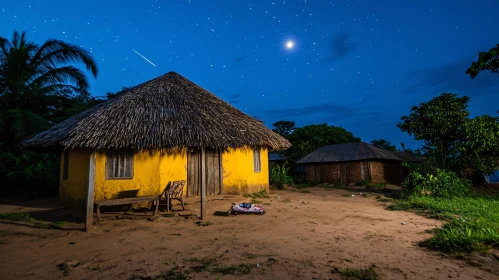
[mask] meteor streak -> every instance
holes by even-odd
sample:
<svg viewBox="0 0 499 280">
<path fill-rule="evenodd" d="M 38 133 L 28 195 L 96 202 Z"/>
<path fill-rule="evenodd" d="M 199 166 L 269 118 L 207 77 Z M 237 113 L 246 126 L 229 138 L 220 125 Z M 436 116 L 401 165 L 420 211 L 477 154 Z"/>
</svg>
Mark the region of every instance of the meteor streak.
<svg viewBox="0 0 499 280">
<path fill-rule="evenodd" d="M 149 60 L 138 52 L 136 50 L 132 49 L 132 51 L 139 55 L 141 57 L 149 63 L 155 67 L 157 66 Z"/>
</svg>

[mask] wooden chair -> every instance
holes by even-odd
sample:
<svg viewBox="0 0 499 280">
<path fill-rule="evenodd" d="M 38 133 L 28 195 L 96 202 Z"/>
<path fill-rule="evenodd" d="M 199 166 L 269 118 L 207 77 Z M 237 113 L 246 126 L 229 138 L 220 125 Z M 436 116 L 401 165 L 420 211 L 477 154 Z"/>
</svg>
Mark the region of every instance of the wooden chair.
<svg viewBox="0 0 499 280">
<path fill-rule="evenodd" d="M 186 209 L 185 208 L 183 198 L 183 191 L 186 181 L 187 180 L 179 180 L 177 181 L 169 182 L 159 197 L 161 199 L 164 194 L 164 198 L 165 197 L 167 205 L 167 212 L 169 212 L 172 205 L 172 201 L 175 200 L 181 202 L 182 207 L 182 211 Z"/>
</svg>

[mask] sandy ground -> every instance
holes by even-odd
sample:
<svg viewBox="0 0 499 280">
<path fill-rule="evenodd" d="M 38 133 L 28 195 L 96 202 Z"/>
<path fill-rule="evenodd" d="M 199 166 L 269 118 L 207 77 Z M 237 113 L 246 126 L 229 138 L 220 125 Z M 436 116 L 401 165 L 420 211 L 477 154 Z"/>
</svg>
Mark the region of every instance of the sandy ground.
<svg viewBox="0 0 499 280">
<path fill-rule="evenodd" d="M 121 212 L 106 212 L 101 222 L 95 222 L 93 231 L 89 233 L 82 231 L 81 213 L 74 210 L 57 208 L 57 199 L 26 202 L 3 201 L 0 205 L 0 212 L 27 211 L 37 220 L 48 222 L 44 225 L 38 222 L 29 223 L 0 221 L 0 270 L 2 279 L 132 279 L 139 277 L 152 277 L 169 271 L 176 266 L 177 271 L 191 270 L 190 275 L 193 279 L 342 279 L 334 268 L 366 268 L 374 264 L 381 279 L 499 279 L 498 262 L 487 265 L 488 260 L 472 265 L 469 261 L 459 260 L 421 247 L 416 244 L 432 235 L 424 231 L 440 226 L 440 221 L 425 218 L 409 212 L 387 211 L 373 196 L 363 197 L 357 192 L 336 189 L 310 188 L 311 194 L 288 190 L 272 192 L 269 199 L 261 199 L 267 213 L 263 215 L 248 215 L 226 216 L 210 215 L 219 211 L 226 212 L 233 202 L 249 200 L 236 196 L 222 196 L 210 197 L 208 204 L 209 224 L 203 227 L 195 217 L 181 216 L 165 217 L 165 211 L 156 219 L 151 219 L 150 213 L 135 213 L 128 215 Z M 248 265 L 252 272 L 244 275 L 224 275 L 213 270 L 231 265 Z M 58 229 L 44 228 L 46 224 L 58 220 L 73 221 Z M 199 204 L 192 199 L 187 208 L 198 214 Z M 353 193 L 357 195 L 348 197 L 343 196 Z"/>
</svg>

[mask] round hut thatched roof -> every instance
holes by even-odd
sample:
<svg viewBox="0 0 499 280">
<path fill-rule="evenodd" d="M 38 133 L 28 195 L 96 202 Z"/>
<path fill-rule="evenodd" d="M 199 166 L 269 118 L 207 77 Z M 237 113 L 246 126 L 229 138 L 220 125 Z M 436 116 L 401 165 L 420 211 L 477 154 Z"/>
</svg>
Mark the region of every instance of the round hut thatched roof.
<svg viewBox="0 0 499 280">
<path fill-rule="evenodd" d="M 73 148 L 104 148 L 108 149 L 125 148 L 141 149 L 146 148 L 154 149 L 165 148 L 202 147 L 221 149 L 230 147 L 234 148 L 246 146 L 265 147 L 276 150 L 289 148 L 290 144 L 287 140 L 266 127 L 262 123 L 240 111 L 218 97 L 188 80 L 175 72 L 170 72 L 164 75 L 129 89 L 115 97 L 68 119 L 37 135 L 24 141 L 21 145 L 28 148 L 52 148 L 56 147 Z"/>
</svg>

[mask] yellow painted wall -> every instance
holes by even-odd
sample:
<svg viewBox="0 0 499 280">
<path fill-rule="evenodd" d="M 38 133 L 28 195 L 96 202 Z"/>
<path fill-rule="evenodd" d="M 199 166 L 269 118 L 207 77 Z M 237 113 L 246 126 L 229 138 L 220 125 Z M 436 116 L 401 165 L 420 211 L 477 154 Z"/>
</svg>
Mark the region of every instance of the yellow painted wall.
<svg viewBox="0 0 499 280">
<path fill-rule="evenodd" d="M 185 152 L 171 152 L 155 150 L 148 150 L 134 151 L 133 178 L 129 179 L 106 179 L 106 154 L 105 150 L 98 150 L 96 154 L 95 179 L 95 200 L 112 199 L 117 198 L 120 191 L 139 190 L 137 196 L 159 195 L 163 190 L 169 181 L 182 180 L 187 180 L 187 156 Z M 257 192 L 263 189 L 269 191 L 268 151 L 264 148 L 260 151 L 261 167 L 261 172 L 254 172 L 253 159 L 253 150 L 249 148 L 242 149 L 229 149 L 222 154 L 223 176 L 223 193 L 232 194 Z M 90 150 L 70 150 L 68 180 L 62 180 L 63 159 L 61 164 L 60 199 L 76 206 L 84 206 L 87 192 L 89 159 Z M 183 190 L 187 192 L 187 187 Z"/>
<path fill-rule="evenodd" d="M 259 172 L 254 172 L 253 153 L 253 149 L 249 148 L 244 148 L 242 149 L 230 149 L 223 153 L 222 158 L 222 163 L 224 171 L 223 174 L 223 192 L 228 194 L 247 193 L 251 193 L 260 191 L 263 189 L 269 192 L 269 180 L 268 157 L 268 150 L 264 148 L 260 149 L 261 171 Z"/>
<path fill-rule="evenodd" d="M 86 201 L 88 182 L 89 158 L 89 150 L 85 149 L 77 149 L 73 150 L 69 150 L 68 179 L 69 180 L 63 180 L 64 153 L 61 154 L 60 179 L 59 197 L 64 203 L 79 207 L 84 206 Z"/>
<path fill-rule="evenodd" d="M 186 168 L 187 164 L 187 159 L 185 153 L 169 153 L 165 151 L 153 150 L 143 150 L 134 152 L 134 160 L 133 165 L 134 167 L 132 179 L 106 179 L 106 156 L 105 151 L 99 151 L 96 155 L 95 194 L 95 200 L 112 199 L 118 197 L 120 191 L 135 190 L 139 190 L 137 196 L 144 196 L 159 195 L 163 190 L 169 181 L 180 180 L 185 180 L 187 176 Z"/>
</svg>

